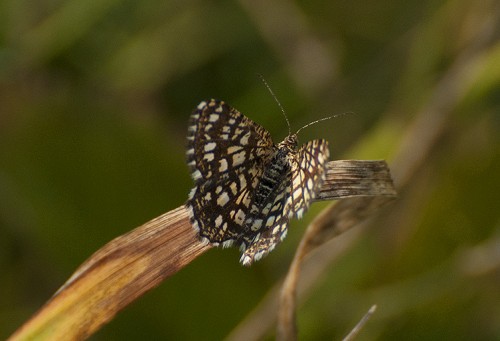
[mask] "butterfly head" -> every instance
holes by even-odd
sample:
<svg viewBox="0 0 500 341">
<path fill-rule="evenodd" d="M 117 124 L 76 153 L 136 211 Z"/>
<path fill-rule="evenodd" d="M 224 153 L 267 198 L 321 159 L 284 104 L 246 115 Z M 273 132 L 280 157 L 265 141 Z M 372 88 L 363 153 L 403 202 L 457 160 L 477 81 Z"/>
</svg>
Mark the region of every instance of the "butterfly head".
<svg viewBox="0 0 500 341">
<path fill-rule="evenodd" d="M 298 144 L 298 139 L 297 134 L 289 134 L 283 141 L 278 144 L 278 148 L 281 149 L 285 149 L 290 152 L 296 151 L 295 150 Z"/>
</svg>

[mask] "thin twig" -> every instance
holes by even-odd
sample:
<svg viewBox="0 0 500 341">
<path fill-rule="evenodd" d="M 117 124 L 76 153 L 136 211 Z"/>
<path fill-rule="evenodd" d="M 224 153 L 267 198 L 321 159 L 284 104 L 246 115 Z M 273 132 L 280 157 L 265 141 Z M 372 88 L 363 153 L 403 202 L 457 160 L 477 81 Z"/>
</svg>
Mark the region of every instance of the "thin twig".
<svg viewBox="0 0 500 341">
<path fill-rule="evenodd" d="M 344 341 L 352 341 L 359 333 L 364 326 L 375 312 L 377 307 L 376 305 L 373 305 L 358 323 L 351 331 L 343 340 Z"/>
</svg>

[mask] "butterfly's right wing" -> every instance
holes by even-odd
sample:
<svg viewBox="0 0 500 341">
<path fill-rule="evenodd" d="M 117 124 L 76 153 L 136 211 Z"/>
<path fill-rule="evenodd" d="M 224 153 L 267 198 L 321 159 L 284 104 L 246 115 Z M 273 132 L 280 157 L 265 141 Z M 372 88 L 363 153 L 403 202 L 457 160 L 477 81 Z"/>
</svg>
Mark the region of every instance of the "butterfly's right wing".
<svg viewBox="0 0 500 341">
<path fill-rule="evenodd" d="M 291 195 L 287 204 L 291 205 L 290 214 L 291 218 L 294 214 L 299 220 L 307 210 L 312 202 L 316 197 L 324 181 L 326 173 L 326 167 L 329 157 L 329 153 L 328 142 L 323 139 L 309 141 L 300 147 L 295 157 L 290 159 L 292 166 L 292 184 Z"/>
</svg>

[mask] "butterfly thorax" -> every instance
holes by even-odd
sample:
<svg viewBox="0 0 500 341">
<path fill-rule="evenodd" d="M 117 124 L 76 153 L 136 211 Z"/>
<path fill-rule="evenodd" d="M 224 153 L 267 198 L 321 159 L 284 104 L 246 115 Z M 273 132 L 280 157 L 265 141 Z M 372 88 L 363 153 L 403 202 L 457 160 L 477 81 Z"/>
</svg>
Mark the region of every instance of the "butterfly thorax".
<svg viewBox="0 0 500 341">
<path fill-rule="evenodd" d="M 276 199 L 277 192 L 281 191 L 284 184 L 286 185 L 287 179 L 290 180 L 291 166 L 289 158 L 296 153 L 298 139 L 296 134 L 289 134 L 286 138 L 275 147 L 275 152 L 273 156 L 266 166 L 260 182 L 255 192 L 255 199 L 254 204 L 261 210 L 266 211 L 265 206 L 273 203 Z"/>
<path fill-rule="evenodd" d="M 295 152 L 298 144 L 298 139 L 297 134 L 289 134 L 284 140 L 277 145 L 277 146 L 279 150 L 285 150 L 289 153 L 291 153 Z"/>
</svg>

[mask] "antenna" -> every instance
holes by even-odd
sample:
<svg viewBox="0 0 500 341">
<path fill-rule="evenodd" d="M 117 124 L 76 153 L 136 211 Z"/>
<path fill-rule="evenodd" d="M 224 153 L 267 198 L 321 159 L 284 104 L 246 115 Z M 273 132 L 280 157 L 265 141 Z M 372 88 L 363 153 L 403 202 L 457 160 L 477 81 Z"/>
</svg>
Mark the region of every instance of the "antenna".
<svg viewBox="0 0 500 341">
<path fill-rule="evenodd" d="M 290 136 L 291 134 L 291 128 L 290 123 L 288 119 L 284 109 L 274 93 L 266 81 L 262 74 L 258 74 L 264 84 L 280 108 L 283 115 L 284 116 L 288 126 L 289 134 Z"/>
<path fill-rule="evenodd" d="M 342 116 L 356 114 L 353 112 L 344 112 L 346 113 L 337 114 L 327 117 L 314 121 L 309 123 L 297 130 L 296 135 L 303 129 L 317 123 L 334 118 L 340 117 Z"/>
</svg>

